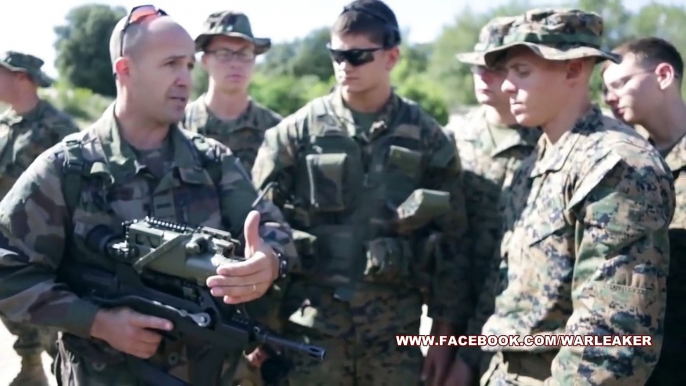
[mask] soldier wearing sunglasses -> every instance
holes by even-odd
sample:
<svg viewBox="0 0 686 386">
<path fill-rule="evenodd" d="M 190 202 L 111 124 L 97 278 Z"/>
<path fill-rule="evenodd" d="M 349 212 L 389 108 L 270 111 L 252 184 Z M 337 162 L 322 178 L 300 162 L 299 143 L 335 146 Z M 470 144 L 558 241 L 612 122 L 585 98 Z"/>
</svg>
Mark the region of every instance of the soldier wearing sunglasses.
<svg viewBox="0 0 686 386">
<path fill-rule="evenodd" d="M 206 282 L 213 295 L 230 304 L 246 303 L 261 297 L 277 278 L 282 278 L 291 260 L 283 256 L 296 256 L 289 228 L 277 208 L 267 200 L 260 201 L 245 169 L 227 147 L 216 141 L 178 127 L 189 96 L 195 49 L 192 37 L 163 12 L 150 5 L 136 7 L 116 25 L 110 40 L 110 52 L 117 88 L 117 99 L 90 128 L 69 136 L 41 155 L 28 168 L 0 204 L 0 281 L 0 315 L 14 321 L 30 321 L 36 325 L 51 326 L 61 330 L 55 374 L 61 385 L 107 385 L 176 384 L 170 375 L 187 383 L 194 368 L 187 346 L 161 337 L 174 327 L 170 321 L 139 313 L 125 307 L 101 308 L 73 293 L 75 283 L 61 280 L 59 273 L 62 266 L 77 263 L 111 270 L 111 259 L 88 248 L 91 231 L 101 224 L 117 231 L 122 222 L 150 217 L 194 227 L 204 225 L 242 235 L 246 261 L 221 266 Z M 129 362 L 130 356 L 148 360 L 149 367 L 138 368 Z M 207 374 L 207 386 L 218 384 L 219 374 Z"/>
<path fill-rule="evenodd" d="M 327 347 L 327 363 L 321 364 L 299 357 L 288 381 L 293 385 L 418 385 L 421 380 L 423 357 L 419 347 L 397 347 L 395 336 L 399 334 L 418 334 L 423 304 L 426 298 L 435 334 L 452 335 L 454 322 L 466 319 L 470 304 L 463 297 L 468 291 L 457 286 L 468 285 L 467 269 L 460 249 L 467 228 L 461 181 L 461 166 L 456 150 L 435 120 L 422 111 L 416 103 L 394 94 L 389 76 L 400 57 L 400 36 L 396 16 L 383 1 L 356 0 L 347 5 L 333 24 L 329 48 L 338 86 L 328 95 L 314 100 L 267 132 L 253 169 L 254 184 L 261 189 L 271 182 L 278 184 L 269 197 L 281 208 L 295 232 L 302 268 L 293 274 L 285 299 L 286 334 Z M 450 366 L 449 350 L 431 347 L 427 359 L 427 368 Z M 410 222 L 405 208 L 418 215 Z"/>
<path fill-rule="evenodd" d="M 265 130 L 278 124 L 283 119 L 280 115 L 251 99 L 247 91 L 252 78 L 256 56 L 266 53 L 271 48 L 271 39 L 254 37 L 249 19 L 244 13 L 233 11 L 222 11 L 211 14 L 206 20 L 202 33 L 195 39 L 196 49 L 202 53 L 202 64 L 209 74 L 209 86 L 208 91 L 187 106 L 184 122 L 184 127 L 219 141 L 230 148 L 233 153 L 239 158 L 247 170 L 251 170 L 259 147 L 262 142 Z"/>
</svg>

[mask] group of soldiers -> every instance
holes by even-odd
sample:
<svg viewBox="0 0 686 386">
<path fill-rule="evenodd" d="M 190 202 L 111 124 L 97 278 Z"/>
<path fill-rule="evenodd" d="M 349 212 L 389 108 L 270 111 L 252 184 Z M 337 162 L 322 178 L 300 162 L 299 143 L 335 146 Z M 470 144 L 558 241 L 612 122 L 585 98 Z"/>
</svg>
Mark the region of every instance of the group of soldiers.
<svg viewBox="0 0 686 386">
<path fill-rule="evenodd" d="M 59 267 L 73 262 L 108 268 L 108 260 L 88 249 L 84 239 L 95 226 L 148 217 L 191 225 L 205 225 L 229 231 L 245 244 L 245 261 L 220 267 L 206 285 L 228 305 L 264 302 L 269 308 L 267 324 L 289 338 L 326 348 L 325 362 L 294 354 L 287 356 L 293 365 L 283 385 L 540 385 L 681 384 L 678 324 L 686 321 L 678 304 L 684 296 L 681 237 L 686 225 L 686 189 L 680 173 L 686 166 L 686 107 L 681 96 L 683 59 L 670 43 L 658 38 L 639 38 L 608 51 L 601 48 L 604 29 L 601 16 L 576 9 L 533 9 L 521 15 L 495 18 L 483 27 L 473 52 L 457 54 L 457 60 L 472 68 L 475 94 L 480 106 L 466 118 L 443 128 L 414 102 L 394 93 L 389 76 L 400 56 L 401 35 L 394 12 L 381 0 L 355 0 L 346 6 L 331 26 L 330 52 L 337 83 L 331 94 L 315 99 L 285 119 L 251 99 L 247 91 L 257 56 L 271 49 L 270 39 L 254 37 L 247 15 L 231 10 L 209 15 L 203 32 L 194 39 L 165 12 L 152 6 L 136 7 L 114 27 L 109 47 L 118 96 L 100 119 L 82 131 L 65 115 L 38 97 L 36 89 L 50 84 L 37 57 L 10 51 L 0 64 L 0 100 L 12 107 L 0 120 L 0 234 L 0 316 L 17 339 L 15 347 L 23 366 L 13 385 L 47 385 L 39 356 L 44 349 L 54 358 L 53 373 L 60 385 L 141 385 L 124 354 L 148 359 L 161 369 L 185 379 L 189 365 L 183 347 L 162 346 L 159 331 L 173 329 L 168 321 L 123 309 L 101 309 L 71 292 L 68 284 L 56 280 Z M 430 347 L 425 358 L 418 347 L 398 347 L 395 336 L 418 334 L 423 304 L 427 307 L 434 335 L 650 335 L 651 347 Z M 271 355 L 260 347 L 228 361 L 238 369 L 228 385 L 267 385 L 259 372 Z M 191 73 L 197 51 L 210 78 L 207 92 L 190 103 Z M 601 66 L 603 95 L 615 118 L 604 115 L 589 97 L 590 80 L 596 66 Z M 165 361 L 173 350 L 183 359 L 172 365 Z M 649 134 L 647 140 L 636 132 L 639 125 Z"/>
</svg>

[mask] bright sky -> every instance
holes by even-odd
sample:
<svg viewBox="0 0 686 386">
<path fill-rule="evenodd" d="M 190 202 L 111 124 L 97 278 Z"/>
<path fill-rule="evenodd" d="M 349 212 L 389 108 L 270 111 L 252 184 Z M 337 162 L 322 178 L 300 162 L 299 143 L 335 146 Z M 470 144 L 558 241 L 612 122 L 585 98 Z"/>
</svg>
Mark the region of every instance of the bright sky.
<svg viewBox="0 0 686 386">
<path fill-rule="evenodd" d="M 259 37 L 270 37 L 274 43 L 303 36 L 315 28 L 329 25 L 349 0 L 189 0 L 157 0 L 152 3 L 163 9 L 187 29 L 193 37 L 198 34 L 206 17 L 211 13 L 231 7 L 243 11 L 250 17 L 253 31 Z M 53 45 L 56 38 L 53 28 L 64 23 L 65 16 L 71 8 L 95 1 L 69 0 L 7 0 L 0 15 L 0 52 L 7 50 L 16 50 L 39 56 L 46 62 L 44 69 L 51 76 L 57 76 L 54 66 L 55 52 Z M 439 35 L 444 25 L 451 24 L 455 16 L 468 5 L 476 12 L 481 12 L 505 3 L 509 0 L 485 0 L 481 1 L 459 0 L 385 0 L 393 9 L 403 29 L 410 28 L 410 41 L 419 42 L 431 41 Z M 102 0 L 94 2 L 112 5 L 121 5 L 128 10 L 133 6 L 146 3 L 139 0 Z M 625 5 L 632 10 L 636 10 L 651 0 L 624 0 Z M 530 0 L 531 5 L 556 5 L 565 4 L 565 0 Z M 686 0 L 660 0 L 659 3 L 686 5 Z"/>
</svg>

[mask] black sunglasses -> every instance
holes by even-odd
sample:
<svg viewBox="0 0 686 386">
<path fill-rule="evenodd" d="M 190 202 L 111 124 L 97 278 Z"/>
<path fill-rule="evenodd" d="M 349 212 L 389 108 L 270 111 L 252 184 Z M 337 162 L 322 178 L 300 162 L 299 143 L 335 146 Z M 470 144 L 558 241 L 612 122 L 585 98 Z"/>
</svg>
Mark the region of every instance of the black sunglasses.
<svg viewBox="0 0 686 386">
<path fill-rule="evenodd" d="M 384 49 L 379 47 L 375 48 L 356 49 L 344 50 L 340 50 L 332 49 L 330 43 L 327 43 L 327 47 L 333 60 L 337 63 L 341 64 L 344 60 L 355 67 L 363 65 L 374 61 L 374 52 Z"/>
<path fill-rule="evenodd" d="M 166 12 L 151 5 L 141 5 L 132 8 L 128 15 L 126 22 L 122 28 L 120 36 L 120 57 L 123 57 L 124 38 L 126 30 L 129 26 L 138 22 L 147 17 L 152 16 L 167 16 Z"/>
</svg>

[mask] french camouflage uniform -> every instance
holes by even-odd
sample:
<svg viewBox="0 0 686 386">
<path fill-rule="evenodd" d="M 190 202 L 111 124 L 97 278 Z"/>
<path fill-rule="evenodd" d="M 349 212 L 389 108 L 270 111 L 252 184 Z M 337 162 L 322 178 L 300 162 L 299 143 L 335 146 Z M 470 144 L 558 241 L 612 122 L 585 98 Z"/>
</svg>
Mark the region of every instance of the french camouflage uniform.
<svg viewBox="0 0 686 386">
<path fill-rule="evenodd" d="M 411 385 L 419 383 L 423 358 L 419 347 L 397 347 L 395 334 L 418 334 L 423 296 L 427 296 L 429 315 L 436 321 L 466 320 L 471 304 L 462 298 L 467 291 L 457 286 L 468 286 L 467 278 L 454 278 L 457 273 L 467 274 L 469 267 L 459 267 L 466 262 L 458 249 L 467 229 L 459 157 L 438 123 L 423 112 L 416 104 L 393 93 L 378 113 L 362 115 L 346 108 L 340 90 L 336 88 L 331 94 L 314 100 L 267 132 L 253 170 L 254 182 L 259 189 L 275 182 L 270 198 L 280 207 L 294 230 L 294 237 L 302 263 L 301 271 L 293 273 L 283 309 L 289 321 L 285 328 L 286 335 L 321 345 L 327 349 L 327 360 L 321 364 L 296 357 L 295 369 L 288 381 L 293 385 L 329 385 L 336 384 Z"/>
<path fill-rule="evenodd" d="M 122 140 L 112 104 L 99 120 L 82 132 L 71 135 L 38 157 L 17 182 L 0 205 L 0 230 L 2 234 L 0 256 L 0 313 L 11 320 L 55 327 L 61 329 L 56 375 L 63 385 L 140 385 L 124 361 L 124 355 L 99 340 L 89 339 L 91 326 L 99 307 L 71 292 L 68 285 L 56 281 L 58 267 L 67 264 L 79 263 L 112 270 L 112 261 L 88 249 L 83 238 L 96 226 L 102 224 L 117 230 L 124 221 L 150 216 L 165 221 L 222 229 L 241 236 L 246 217 L 258 195 L 237 158 L 224 145 L 172 125 L 163 147 L 149 151 L 138 151 Z M 296 256 L 289 227 L 276 207 L 263 199 L 254 208 L 261 213 L 260 234 L 267 244 L 285 256 Z M 166 344 L 150 361 L 163 370 L 187 380 L 187 365 L 183 348 Z M 173 355 L 181 360 L 170 366 L 167 361 Z M 288 264 L 297 264 L 293 257 Z"/>
<path fill-rule="evenodd" d="M 563 334 L 586 335 L 651 335 L 652 347 L 530 346 L 464 347 L 457 354 L 470 365 L 478 362 L 481 350 L 495 353 L 481 381 L 481 385 L 553 385 L 644 384 L 654 367 L 662 345 L 669 255 L 668 226 L 674 214 L 675 198 L 673 179 L 667 165 L 654 148 L 631 128 L 602 114 L 598 106 L 592 105 L 554 145 L 543 135 L 539 141 L 536 152 L 523 163 L 504 195 L 504 233 L 500 250 L 500 264 L 481 300 L 495 305 L 493 312 L 481 312 L 467 333 L 491 335 L 540 335 Z M 488 66 L 499 59 L 503 50 L 523 44 L 547 60 L 566 60 L 583 57 L 597 57 L 618 62 L 619 57 L 599 49 L 603 31 L 603 20 L 596 14 L 564 9 L 537 9 L 528 12 L 515 22 L 504 39 L 505 46 L 488 51 L 485 58 Z"/>
<path fill-rule="evenodd" d="M 48 101 L 41 99 L 30 111 L 20 114 L 11 107 L 0 116 L 0 198 L 4 197 L 20 176 L 29 166 L 37 156 L 61 140 L 67 135 L 79 131 L 78 127 L 70 117 L 57 109 Z M 12 385 L 31 385 L 32 379 L 44 377 L 40 357 L 44 350 L 54 358 L 57 351 L 56 342 L 57 332 L 48 328 L 12 321 L 2 318 L 3 323 L 11 334 L 17 337 L 13 348 L 22 359 L 22 370 Z M 48 87 L 53 82 L 41 70 L 44 61 L 34 56 L 9 50 L 0 61 L 0 67 L 10 71 L 27 73 L 38 87 Z"/>
<path fill-rule="evenodd" d="M 499 244 L 502 221 L 499 208 L 500 197 L 503 186 L 509 184 L 515 171 L 520 167 L 523 160 L 530 155 L 542 133 L 539 128 L 528 128 L 517 124 L 509 126 L 489 123 L 486 114 L 488 106 L 483 105 L 468 114 L 465 120 L 456 125 L 449 125 L 446 129 L 456 144 L 464 172 L 465 205 L 469 224 L 469 234 L 466 239 L 471 243 L 468 255 L 473 260 L 471 277 L 473 302 L 476 302 L 490 271 L 493 256 Z M 485 66 L 484 55 L 487 49 L 499 46 L 507 30 L 515 19 L 511 17 L 496 17 L 485 25 L 481 30 L 479 39 L 472 52 L 457 54 L 458 61 L 469 65 Z"/>
<path fill-rule="evenodd" d="M 667 306 L 664 325 L 664 334 L 666 338 L 663 341 L 661 354 L 657 364 L 646 385 L 650 386 L 667 385 L 680 385 L 682 381 L 682 376 L 686 363 L 683 356 L 683 349 L 686 344 L 686 333 L 681 329 L 686 323 L 686 310 L 683 305 L 686 298 L 686 137 L 682 137 L 674 146 L 661 152 L 672 173 L 675 181 L 676 201 L 676 207 L 673 219 L 669 226 L 670 248 L 670 259 L 669 274 L 667 278 Z"/>
<path fill-rule="evenodd" d="M 280 115 L 251 99 L 246 109 L 237 118 L 229 120 L 223 119 L 215 115 L 204 102 L 207 95 L 203 94 L 194 101 L 188 104 L 185 111 L 185 116 L 182 122 L 183 128 L 216 140 L 228 147 L 235 156 L 240 160 L 246 171 L 250 174 L 259 148 L 264 138 L 264 131 L 278 124 L 282 119 Z M 250 21 L 246 14 L 237 11 L 225 10 L 210 14 L 205 21 L 202 31 L 195 39 L 196 52 L 205 52 L 212 39 L 217 36 L 224 36 L 243 39 L 253 44 L 255 55 L 260 55 L 267 52 L 271 47 L 271 39 L 255 37 L 253 33 Z M 263 384 L 263 380 L 259 370 L 243 357 L 236 368 L 235 386 L 258 386 Z M 264 298 L 265 302 L 269 301 L 278 307 L 282 293 L 278 291 L 273 291 Z"/>
<path fill-rule="evenodd" d="M 281 121 L 282 117 L 278 114 L 251 99 L 247 108 L 240 116 L 233 120 L 224 120 L 213 114 L 206 104 L 203 95 L 187 105 L 183 127 L 189 130 L 217 140 L 228 147 L 241 161 L 247 171 L 251 171 L 259 148 L 264 138 L 264 132 L 268 129 L 275 126 Z"/>
</svg>

